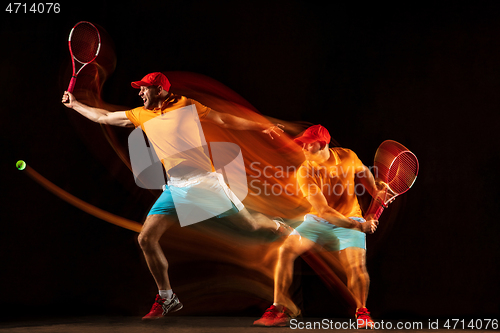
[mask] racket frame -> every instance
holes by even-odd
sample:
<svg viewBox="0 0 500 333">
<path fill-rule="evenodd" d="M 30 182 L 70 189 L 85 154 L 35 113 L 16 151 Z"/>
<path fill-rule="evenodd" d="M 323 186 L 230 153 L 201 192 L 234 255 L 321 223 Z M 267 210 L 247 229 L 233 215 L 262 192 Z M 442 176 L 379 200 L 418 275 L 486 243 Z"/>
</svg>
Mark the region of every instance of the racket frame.
<svg viewBox="0 0 500 333">
<path fill-rule="evenodd" d="M 73 72 L 67 91 L 71 93 L 73 92 L 76 83 L 76 79 L 78 75 L 85 66 L 93 62 L 97 57 L 100 51 L 101 43 L 101 39 L 99 31 L 95 25 L 90 22 L 86 21 L 79 21 L 71 30 L 68 39 L 68 45 L 71 57 L 72 62 Z M 76 27 L 81 24 L 88 24 L 92 26 L 96 30 L 98 39 L 98 46 L 95 54 L 93 58 L 88 62 L 83 62 L 79 60 L 74 56 L 73 51 L 71 47 L 71 39 L 74 31 Z M 75 60 L 82 65 L 76 72 Z"/>
<path fill-rule="evenodd" d="M 414 158 L 416 163 L 416 167 L 415 176 L 412 182 L 404 191 L 400 192 L 396 192 L 391 189 L 389 184 L 384 182 L 382 183 L 385 185 L 385 189 L 381 195 L 380 191 L 375 198 L 373 198 L 367 211 L 365 215 L 367 217 L 373 217 L 373 219 L 378 220 L 385 208 L 397 198 L 400 195 L 408 191 L 414 184 L 418 174 L 419 169 L 419 165 L 418 160 L 415 154 L 408 150 L 403 150 L 396 155 L 393 159 L 390 166 L 388 168 L 388 174 L 391 169 L 394 163 L 400 155 L 405 154 L 411 154 Z"/>
</svg>

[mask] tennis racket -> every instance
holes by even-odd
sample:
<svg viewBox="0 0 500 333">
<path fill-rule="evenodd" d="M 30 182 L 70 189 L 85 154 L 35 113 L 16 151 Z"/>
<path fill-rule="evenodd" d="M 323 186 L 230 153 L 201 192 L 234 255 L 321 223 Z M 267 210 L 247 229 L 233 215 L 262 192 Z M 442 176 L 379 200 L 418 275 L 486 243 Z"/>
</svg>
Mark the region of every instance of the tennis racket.
<svg viewBox="0 0 500 333">
<path fill-rule="evenodd" d="M 379 192 L 375 198 L 373 198 L 365 216 L 369 219 L 374 219 L 378 220 L 384 209 L 395 200 L 395 198 L 409 190 L 415 182 L 419 169 L 419 165 L 417 157 L 403 145 L 395 141 L 390 140 L 386 140 L 377 149 L 374 160 L 375 174 L 375 179 L 378 185 L 383 187 Z"/>
<path fill-rule="evenodd" d="M 76 79 L 81 70 L 87 65 L 96 59 L 99 53 L 101 44 L 99 31 L 92 23 L 85 21 L 80 21 L 72 29 L 69 35 L 68 43 L 72 61 L 73 70 L 73 74 L 68 87 L 67 91 L 72 93 L 76 83 Z M 77 64 L 79 68 L 77 71 Z"/>
</svg>

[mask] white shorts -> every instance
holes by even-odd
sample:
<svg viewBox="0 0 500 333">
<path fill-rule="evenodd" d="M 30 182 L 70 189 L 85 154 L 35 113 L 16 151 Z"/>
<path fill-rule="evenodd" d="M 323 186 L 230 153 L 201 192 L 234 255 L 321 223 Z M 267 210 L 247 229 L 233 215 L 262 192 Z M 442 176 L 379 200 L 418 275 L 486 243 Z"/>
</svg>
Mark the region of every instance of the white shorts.
<svg viewBox="0 0 500 333">
<path fill-rule="evenodd" d="M 225 182 L 222 174 L 214 172 L 204 172 L 200 173 L 189 174 L 182 177 L 171 177 L 168 182 L 168 186 L 164 186 L 164 192 L 169 191 L 181 226 L 190 225 L 214 217 L 222 217 L 234 214 L 240 211 L 244 208 L 243 204 L 229 188 Z"/>
</svg>

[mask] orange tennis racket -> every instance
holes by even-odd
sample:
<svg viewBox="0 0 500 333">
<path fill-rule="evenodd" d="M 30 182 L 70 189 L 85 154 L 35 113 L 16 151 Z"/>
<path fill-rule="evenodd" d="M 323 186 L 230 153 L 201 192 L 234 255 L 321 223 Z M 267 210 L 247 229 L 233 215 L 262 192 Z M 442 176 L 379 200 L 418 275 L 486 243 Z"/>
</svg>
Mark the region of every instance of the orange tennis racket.
<svg viewBox="0 0 500 333">
<path fill-rule="evenodd" d="M 390 140 L 386 140 L 377 149 L 374 160 L 375 174 L 375 179 L 378 185 L 383 187 L 376 197 L 372 199 L 371 203 L 365 215 L 367 219 L 378 219 L 387 206 L 394 201 L 396 197 L 404 193 L 410 189 L 414 183 L 418 174 L 419 166 L 417 157 L 403 145 L 395 141 Z"/>
</svg>

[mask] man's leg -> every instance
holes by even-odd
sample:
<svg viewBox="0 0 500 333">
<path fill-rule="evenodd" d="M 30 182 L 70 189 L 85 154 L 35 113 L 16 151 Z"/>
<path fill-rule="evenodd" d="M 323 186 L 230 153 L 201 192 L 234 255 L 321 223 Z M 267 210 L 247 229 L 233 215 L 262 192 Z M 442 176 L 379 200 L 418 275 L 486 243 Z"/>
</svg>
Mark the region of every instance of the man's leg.
<svg viewBox="0 0 500 333">
<path fill-rule="evenodd" d="M 171 225 L 177 222 L 177 217 L 173 215 L 154 214 L 147 217 L 142 230 L 138 238 L 139 244 L 143 252 L 150 271 L 157 284 L 159 292 L 150 311 L 143 319 L 156 319 L 160 318 L 169 312 L 174 312 L 181 309 L 182 305 L 176 295 L 172 293 L 168 273 L 168 262 L 159 243 L 161 237 Z M 159 296 L 164 292 L 171 295 L 169 299 L 167 296 Z"/>
<path fill-rule="evenodd" d="M 256 231 L 260 229 L 266 229 L 271 231 L 277 233 L 279 228 L 278 224 L 273 220 L 264 215 L 259 213 L 255 213 L 251 214 L 246 208 L 244 208 L 236 214 L 229 215 L 225 217 L 234 224 L 246 230 L 251 231 Z"/>
<path fill-rule="evenodd" d="M 283 306 L 289 306 L 289 300 L 288 291 L 291 285 L 293 278 L 293 269 L 296 258 L 313 247 L 315 243 L 307 238 L 295 234 L 291 234 L 285 241 L 279 250 L 277 263 L 274 276 L 274 303 Z"/>
<path fill-rule="evenodd" d="M 170 226 L 177 222 L 177 217 L 173 215 L 168 215 L 156 214 L 154 215 L 148 215 L 145 221 L 141 232 L 138 237 L 139 244 L 144 254 L 149 269 L 155 280 L 159 290 L 167 290 L 171 289 L 168 273 L 168 262 L 159 243 L 160 238 Z"/>
<path fill-rule="evenodd" d="M 348 282 L 348 288 L 355 297 L 356 299 L 356 304 L 357 308 L 364 308 L 366 305 L 370 281 L 366 266 L 366 253 L 365 249 L 354 247 L 349 247 L 339 252 L 339 258 L 347 276 Z"/>
<path fill-rule="evenodd" d="M 294 313 L 299 312 L 288 295 L 288 290 L 292 282 L 293 276 L 293 265 L 296 258 L 300 255 L 314 246 L 314 242 L 295 233 L 290 235 L 279 249 L 278 260 L 275 270 L 274 281 L 274 303 L 271 307 L 267 309 L 263 316 L 258 320 L 254 322 L 254 325 L 261 326 L 285 326 L 288 320 L 288 316 L 285 312 L 285 308 L 289 309 Z"/>
<path fill-rule="evenodd" d="M 180 188 L 176 186 L 170 186 L 174 197 L 176 198 L 176 203 L 191 204 L 200 207 L 208 212 L 214 209 L 220 208 L 217 203 L 231 203 L 234 208 L 217 216 L 225 218 L 235 225 L 247 231 L 253 232 L 262 229 L 268 230 L 276 234 L 287 235 L 293 230 L 281 221 L 275 221 L 260 213 L 250 213 L 226 184 L 222 175 L 214 172 L 202 178 L 200 182 L 192 186 L 187 186 Z M 177 195 L 177 192 L 183 192 L 182 198 Z"/>
<path fill-rule="evenodd" d="M 347 276 L 349 289 L 356 299 L 356 316 L 358 328 L 373 328 L 373 322 L 367 309 L 366 304 L 370 282 L 369 276 L 366 267 L 366 250 L 358 247 L 349 247 L 339 252 L 339 258 Z"/>
</svg>

